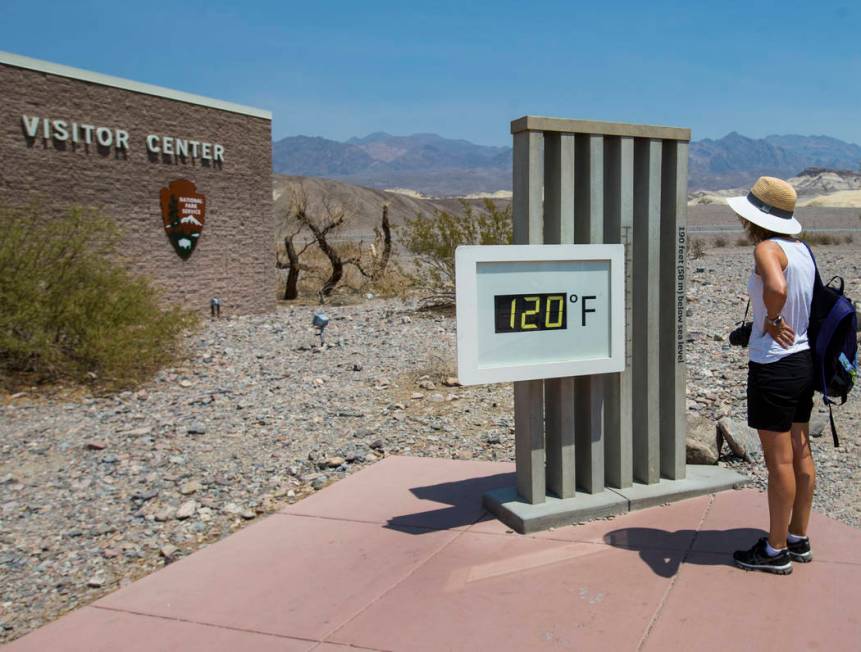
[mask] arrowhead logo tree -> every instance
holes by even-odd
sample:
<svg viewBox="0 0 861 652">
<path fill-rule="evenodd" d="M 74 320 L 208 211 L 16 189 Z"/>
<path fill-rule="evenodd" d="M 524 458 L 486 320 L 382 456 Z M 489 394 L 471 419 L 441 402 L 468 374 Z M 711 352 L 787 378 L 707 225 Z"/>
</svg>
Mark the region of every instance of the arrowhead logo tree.
<svg viewBox="0 0 861 652">
<path fill-rule="evenodd" d="M 160 190 L 160 200 L 164 229 L 176 252 L 183 260 L 187 260 L 196 247 L 205 223 L 205 213 L 206 201 L 205 196 L 197 192 L 195 184 L 187 179 L 179 179 L 170 182 L 168 186 Z"/>
</svg>

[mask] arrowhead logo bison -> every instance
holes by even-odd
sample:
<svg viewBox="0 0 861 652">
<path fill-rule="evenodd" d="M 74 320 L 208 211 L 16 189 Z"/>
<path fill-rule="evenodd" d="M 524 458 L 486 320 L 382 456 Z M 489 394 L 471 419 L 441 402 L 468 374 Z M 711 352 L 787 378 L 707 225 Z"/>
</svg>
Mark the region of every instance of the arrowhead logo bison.
<svg viewBox="0 0 861 652">
<path fill-rule="evenodd" d="M 185 179 L 171 181 L 167 188 L 162 188 L 160 192 L 160 200 L 164 229 L 176 252 L 183 260 L 187 260 L 195 249 L 204 226 L 206 201 L 205 196 L 197 192 L 196 186 L 192 181 Z"/>
</svg>

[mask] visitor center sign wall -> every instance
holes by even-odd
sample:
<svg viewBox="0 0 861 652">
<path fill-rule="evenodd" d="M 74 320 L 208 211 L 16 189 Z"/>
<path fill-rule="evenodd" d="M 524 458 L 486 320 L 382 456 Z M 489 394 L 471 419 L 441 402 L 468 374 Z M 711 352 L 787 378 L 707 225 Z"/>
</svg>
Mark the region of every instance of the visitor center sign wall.
<svg viewBox="0 0 861 652">
<path fill-rule="evenodd" d="M 132 271 L 150 277 L 161 289 L 166 301 L 194 309 L 208 310 L 211 298 L 219 298 L 224 312 L 231 313 L 263 312 L 274 307 L 275 287 L 271 177 L 271 114 L 267 111 L 0 52 L 0 203 L 4 206 L 40 206 L 49 214 L 77 206 L 99 210 L 116 221 L 122 232 L 121 256 Z"/>
</svg>

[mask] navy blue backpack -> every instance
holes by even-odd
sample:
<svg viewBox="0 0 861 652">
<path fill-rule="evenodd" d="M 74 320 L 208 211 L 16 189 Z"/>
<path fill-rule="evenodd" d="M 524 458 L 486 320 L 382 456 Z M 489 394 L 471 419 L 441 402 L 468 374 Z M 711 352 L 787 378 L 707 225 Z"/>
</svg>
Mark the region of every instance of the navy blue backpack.
<svg viewBox="0 0 861 652">
<path fill-rule="evenodd" d="M 844 279 L 835 275 L 827 284 L 823 284 L 815 258 L 809 246 L 805 243 L 816 268 L 808 331 L 808 337 L 814 360 L 814 388 L 822 394 L 824 403 L 829 409 L 830 424 L 835 447 L 840 446 L 831 407 L 840 399 L 839 406 L 846 402 L 847 396 L 856 382 L 858 374 L 858 327 L 856 311 L 851 300 L 844 295 Z"/>
</svg>

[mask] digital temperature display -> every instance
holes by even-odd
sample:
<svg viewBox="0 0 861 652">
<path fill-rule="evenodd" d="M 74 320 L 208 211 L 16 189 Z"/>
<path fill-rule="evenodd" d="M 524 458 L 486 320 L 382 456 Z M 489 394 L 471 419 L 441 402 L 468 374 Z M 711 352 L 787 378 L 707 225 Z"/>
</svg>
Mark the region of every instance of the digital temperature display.
<svg viewBox="0 0 861 652">
<path fill-rule="evenodd" d="M 619 372 L 625 368 L 624 245 L 587 245 L 462 245 L 456 251 L 457 343 L 459 380 L 465 385 L 530 380 Z"/>
<path fill-rule="evenodd" d="M 495 333 L 503 333 L 552 330 L 563 330 L 567 328 L 567 293 L 542 293 L 536 294 L 494 295 L 495 325 Z"/>
</svg>

